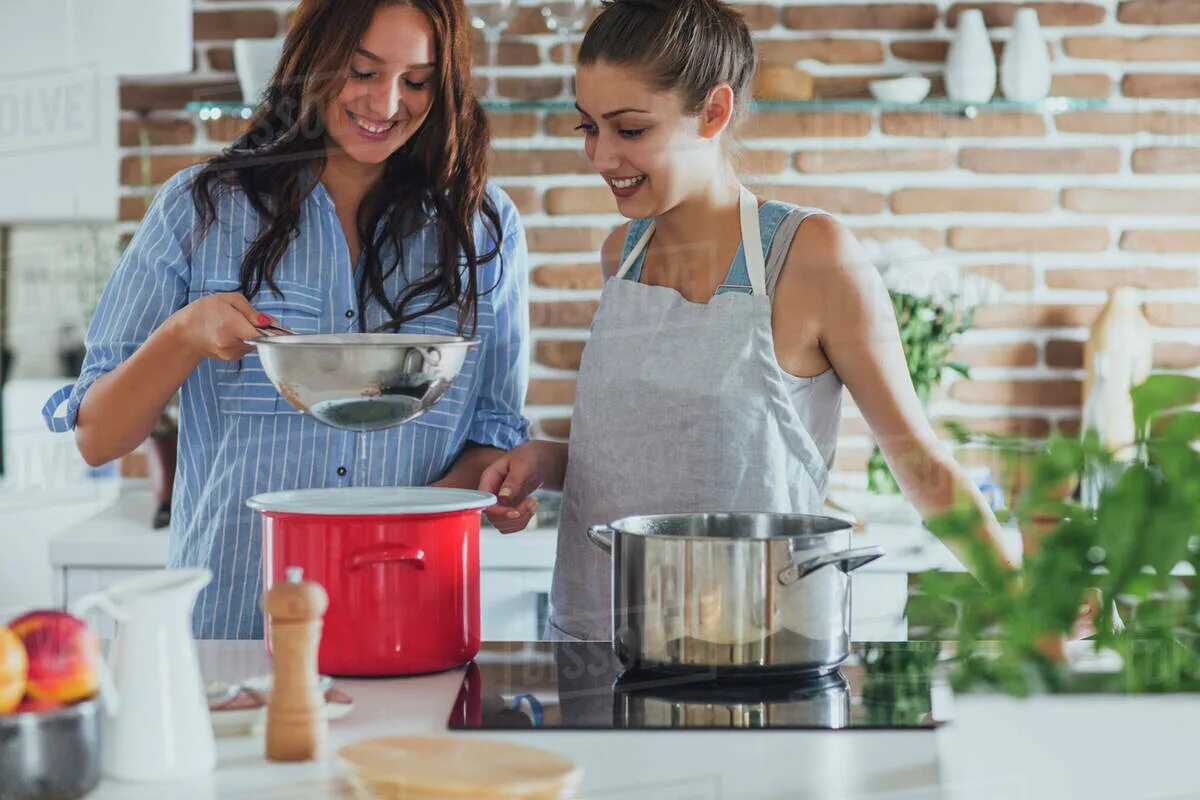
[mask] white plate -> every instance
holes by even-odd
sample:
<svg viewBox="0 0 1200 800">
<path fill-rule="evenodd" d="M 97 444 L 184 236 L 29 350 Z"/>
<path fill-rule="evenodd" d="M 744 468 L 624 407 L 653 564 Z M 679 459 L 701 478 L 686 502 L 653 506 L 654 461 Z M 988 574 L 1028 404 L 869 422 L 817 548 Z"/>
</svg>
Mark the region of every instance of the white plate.
<svg viewBox="0 0 1200 800">
<path fill-rule="evenodd" d="M 209 710 L 214 732 L 217 736 L 245 735 L 260 732 L 265 723 L 266 705 L 256 708 L 224 710 Z M 268 674 L 247 679 L 241 685 L 266 697 L 268 697 L 272 683 L 272 676 Z M 354 702 L 348 703 L 326 703 L 324 709 L 328 720 L 337 720 L 347 715 L 354 707 Z M 322 675 L 319 679 L 319 688 L 323 693 L 333 686 L 332 678 Z"/>
<path fill-rule="evenodd" d="M 265 724 L 266 706 L 257 708 L 209 712 L 215 736 L 233 736 L 253 734 Z M 344 717 L 352 711 L 355 704 L 351 703 L 327 703 L 325 707 L 326 718 L 331 721 Z"/>
<path fill-rule="evenodd" d="M 331 487 L 260 494 L 250 498 L 246 503 L 250 508 L 266 512 L 323 515 L 362 516 L 409 514 L 435 514 L 487 508 L 497 502 L 493 494 L 478 491 L 441 487 Z"/>
<path fill-rule="evenodd" d="M 269 673 L 252 677 L 243 681 L 242 686 L 252 691 L 259 693 L 265 697 L 269 697 L 273 683 L 273 675 Z M 318 688 L 323 693 L 328 691 L 333 686 L 333 680 L 330 676 L 324 675 L 318 676 Z"/>
</svg>

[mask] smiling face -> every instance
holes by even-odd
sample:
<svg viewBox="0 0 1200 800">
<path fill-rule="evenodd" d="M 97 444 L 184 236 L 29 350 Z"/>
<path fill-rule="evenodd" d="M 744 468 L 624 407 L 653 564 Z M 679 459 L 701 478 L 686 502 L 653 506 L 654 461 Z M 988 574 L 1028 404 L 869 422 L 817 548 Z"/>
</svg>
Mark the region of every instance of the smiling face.
<svg viewBox="0 0 1200 800">
<path fill-rule="evenodd" d="M 392 5 L 379 8 L 350 60 L 349 75 L 340 91 L 324 108 L 324 127 L 334 146 L 354 161 L 365 164 L 381 164 L 413 136 L 427 116 L 432 105 L 433 85 L 436 75 L 434 33 L 428 17 L 407 5 Z"/>
<path fill-rule="evenodd" d="M 687 114 L 677 92 L 656 91 L 644 83 L 634 69 L 602 61 L 578 67 L 576 75 L 577 105 L 585 138 L 585 150 L 595 170 L 606 180 L 621 213 L 628 218 L 660 216 L 702 189 L 723 164 L 718 136 L 727 121 Z"/>
</svg>

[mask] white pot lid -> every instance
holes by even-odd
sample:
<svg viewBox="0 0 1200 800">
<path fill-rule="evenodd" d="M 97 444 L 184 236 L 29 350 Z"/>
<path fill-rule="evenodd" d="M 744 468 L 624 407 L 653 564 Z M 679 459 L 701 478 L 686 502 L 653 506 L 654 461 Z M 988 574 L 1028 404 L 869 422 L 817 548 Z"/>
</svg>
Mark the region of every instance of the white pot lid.
<svg viewBox="0 0 1200 800">
<path fill-rule="evenodd" d="M 346 516 L 359 516 L 448 513 L 486 508 L 496 503 L 496 497 L 489 493 L 471 490 L 439 487 L 331 487 L 260 494 L 247 499 L 249 508 L 264 512 Z"/>
</svg>

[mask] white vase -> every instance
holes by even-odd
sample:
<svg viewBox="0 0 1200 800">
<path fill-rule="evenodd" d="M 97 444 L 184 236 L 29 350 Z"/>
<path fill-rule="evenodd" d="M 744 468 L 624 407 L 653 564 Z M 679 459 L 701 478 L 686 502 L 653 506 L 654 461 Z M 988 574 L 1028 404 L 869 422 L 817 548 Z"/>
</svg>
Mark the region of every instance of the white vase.
<svg viewBox="0 0 1200 800">
<path fill-rule="evenodd" d="M 950 46 L 945 69 L 945 80 L 947 95 L 952 100 L 965 103 L 985 103 L 993 97 L 996 84 L 996 63 L 982 13 L 979 9 L 968 9 L 959 16 L 955 37 Z"/>
<path fill-rule="evenodd" d="M 1023 7 L 1017 11 L 1011 37 L 1005 48 L 1000 71 L 1001 87 L 1006 98 L 1020 102 L 1034 102 L 1044 99 L 1049 92 L 1051 84 L 1051 71 L 1049 55 L 1042 35 L 1036 9 Z"/>
<path fill-rule="evenodd" d="M 261 102 L 281 57 L 284 39 L 280 38 L 266 39 L 245 38 L 233 40 L 235 72 L 242 92 L 244 104 L 257 104 Z"/>
</svg>

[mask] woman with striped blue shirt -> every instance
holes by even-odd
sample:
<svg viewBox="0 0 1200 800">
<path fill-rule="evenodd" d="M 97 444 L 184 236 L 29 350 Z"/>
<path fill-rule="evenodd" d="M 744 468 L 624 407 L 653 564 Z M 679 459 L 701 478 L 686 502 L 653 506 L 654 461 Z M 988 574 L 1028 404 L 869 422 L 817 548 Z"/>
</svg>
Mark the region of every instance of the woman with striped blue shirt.
<svg viewBox="0 0 1200 800">
<path fill-rule="evenodd" d="M 45 413 L 53 428 L 73 431 L 86 461 L 99 465 L 128 453 L 146 438 L 171 396 L 181 392 L 179 452 L 172 511 L 171 566 L 207 565 L 215 577 L 196 603 L 195 634 L 207 638 L 261 638 L 261 526 L 244 501 L 256 493 L 309 487 L 434 484 L 474 488 L 488 463 L 528 438 L 528 423 L 521 412 L 528 371 L 525 240 L 517 212 L 505 193 L 486 183 L 487 121 L 470 87 L 469 32 L 461 0 L 302 0 L 296 12 L 277 70 L 246 133 L 223 153 L 168 180 L 158 193 L 102 297 L 88 335 L 86 360 L 78 381 L 51 399 Z M 405 426 L 361 436 L 365 454 L 355 451 L 359 435 L 321 426 L 289 405 L 270 384 L 253 349 L 242 343 L 270 323 L 301 333 L 395 331 L 444 335 L 466 333 L 481 338 L 450 390 L 429 412 Z M 505 528 L 523 527 L 533 510 L 533 503 L 493 512 Z M 53 416 L 65 400 L 65 416 Z"/>
</svg>

